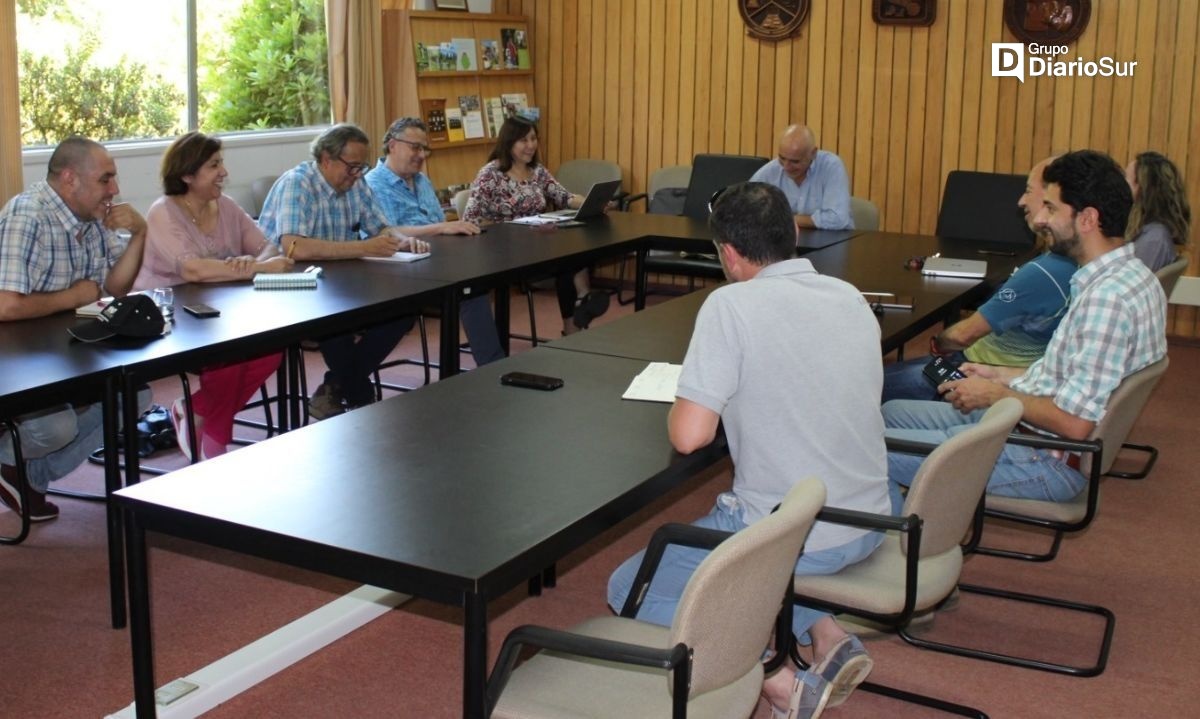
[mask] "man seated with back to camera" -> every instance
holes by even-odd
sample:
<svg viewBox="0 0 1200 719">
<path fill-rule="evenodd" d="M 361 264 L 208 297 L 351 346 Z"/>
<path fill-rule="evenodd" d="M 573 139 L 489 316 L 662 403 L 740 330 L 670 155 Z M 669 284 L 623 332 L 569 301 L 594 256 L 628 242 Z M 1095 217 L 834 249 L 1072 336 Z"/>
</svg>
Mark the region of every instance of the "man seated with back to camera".
<svg viewBox="0 0 1200 719">
<path fill-rule="evenodd" d="M 943 383 L 938 389 L 946 401 L 893 400 L 882 405 L 888 436 L 936 444 L 974 425 L 991 405 L 1004 397 L 1017 397 L 1025 407 L 1019 430 L 1054 437 L 1085 440 L 1104 416 L 1111 395 L 1123 379 L 1166 355 L 1165 319 L 1166 299 L 1158 279 L 1134 256 L 1134 248 L 1123 239 L 1133 197 L 1120 168 L 1109 156 L 1085 149 L 1058 157 L 1044 171 L 1045 197 L 1033 220 L 1080 265 L 1071 282 L 1071 304 L 1048 344 L 1044 356 L 1026 369 L 968 363 L 961 366 L 967 378 Z M 995 495 L 1066 502 L 1086 489 L 1087 480 L 1079 471 L 1079 454 L 1007 444 L 992 473 L 987 491 Z M 924 456 L 889 451 L 888 458 L 894 510 L 902 506 L 901 486 L 909 486 Z"/>
<path fill-rule="evenodd" d="M 957 365 L 965 361 L 999 366 L 1025 368 L 1040 358 L 1067 309 L 1070 297 L 1070 279 L 1078 268 L 1065 243 L 1055 241 L 1046 231 L 1035 226 L 1034 219 L 1044 200 L 1043 170 L 1054 158 L 1049 158 L 1036 164 L 1029 173 L 1025 193 L 1017 200 L 1030 228 L 1047 251 L 1021 267 L 974 313 L 931 338 L 929 353 L 945 357 Z M 937 391 L 922 372 L 932 356 L 923 356 L 887 365 L 884 370 L 883 402 L 898 399 L 936 400 L 939 396 Z"/>
<path fill-rule="evenodd" d="M 280 247 L 285 256 L 299 261 L 388 257 L 398 251 L 428 252 L 428 242 L 404 235 L 398 228 L 390 226 L 368 184 L 357 182 L 370 167 L 369 139 L 358 126 L 342 123 L 326 129 L 310 144 L 312 158 L 280 176 L 266 196 L 258 223 L 267 239 Z M 309 402 L 310 415 L 320 420 L 375 401 L 375 391 L 370 377 L 414 325 L 415 317 L 409 316 L 376 325 L 362 331 L 322 339 L 319 346 L 329 371 Z"/>
<path fill-rule="evenodd" d="M 700 309 L 667 423 L 671 446 L 685 454 L 712 443 L 722 423 L 735 470 L 732 490 L 721 495 L 710 514 L 696 521 L 695 525 L 737 532 L 769 514 L 798 480 L 813 475 L 826 483 L 828 506 L 885 514 L 888 508 L 884 430 L 878 399 L 882 383 L 879 324 L 861 293 L 847 282 L 818 274 L 807 259 L 793 257 L 798 230 L 783 192 L 770 184 L 752 182 L 731 186 L 716 199 L 709 222 L 723 268 L 731 283 L 714 291 Z M 764 693 L 778 713 L 796 719 L 816 716 L 824 706 L 840 704 L 871 669 L 871 661 L 859 641 L 845 632 L 830 614 L 796 605 L 792 629 L 802 643 L 813 645 L 813 667 L 808 671 L 782 670 L 765 680 Z M 817 521 L 810 533 L 794 572 L 802 575 L 829 574 L 867 558 L 883 541 L 881 532 Z M 688 580 L 708 551 L 674 546 L 667 549 L 639 611 L 638 619 L 669 626 Z M 624 605 L 643 555 L 628 559 L 609 579 L 608 602 L 617 611 Z M 829 351 L 828 337 L 838 337 L 838 351 Z"/>
</svg>

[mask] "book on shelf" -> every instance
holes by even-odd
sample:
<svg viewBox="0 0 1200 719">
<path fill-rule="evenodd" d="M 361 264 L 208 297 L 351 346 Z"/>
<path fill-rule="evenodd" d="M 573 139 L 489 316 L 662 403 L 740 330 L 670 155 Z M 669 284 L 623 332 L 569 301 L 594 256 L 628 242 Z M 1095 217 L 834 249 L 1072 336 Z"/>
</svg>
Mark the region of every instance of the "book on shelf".
<svg viewBox="0 0 1200 719">
<path fill-rule="evenodd" d="M 501 95 L 504 111 L 504 117 L 513 117 L 519 113 L 523 113 L 528 107 L 527 97 L 525 93 L 506 93 Z"/>
<path fill-rule="evenodd" d="M 290 273 L 257 273 L 252 280 L 255 290 L 279 290 L 302 289 L 315 289 L 318 285 L 318 274 L 309 272 L 294 272 Z"/>
<path fill-rule="evenodd" d="M 451 43 L 454 48 L 457 55 L 457 70 L 474 72 L 479 70 L 479 67 L 476 56 L 476 48 L 474 39 L 470 38 L 452 38 Z"/>
<path fill-rule="evenodd" d="M 446 124 L 449 142 L 459 142 L 467 139 L 463 127 L 463 115 L 461 109 L 457 107 L 445 107 Z"/>
<path fill-rule="evenodd" d="M 479 95 L 463 95 L 458 98 L 463 121 L 464 136 L 468 139 L 482 138 L 486 136 Z"/>
<path fill-rule="evenodd" d="M 501 49 L 504 69 L 517 69 L 519 61 L 518 49 L 515 36 L 517 30 L 513 28 L 501 28 Z"/>
<path fill-rule="evenodd" d="M 521 29 L 514 30 L 514 38 L 516 43 L 518 60 L 517 67 L 524 70 L 531 69 L 531 61 L 528 47 L 526 30 Z"/>
<path fill-rule="evenodd" d="M 502 64 L 498 42 L 494 39 L 481 40 L 481 48 L 482 52 L 481 65 L 483 70 L 493 70 L 502 69 Z"/>
<path fill-rule="evenodd" d="M 505 118 L 503 103 L 501 97 L 490 97 L 486 99 L 485 115 L 487 121 L 489 137 L 498 137 L 499 130 Z"/>
<path fill-rule="evenodd" d="M 443 98 L 427 98 L 419 100 L 421 116 L 427 127 L 429 142 L 444 142 L 448 140 L 445 106 L 447 101 Z"/>
<path fill-rule="evenodd" d="M 453 42 L 442 42 L 432 49 L 437 52 L 431 52 L 430 59 L 430 69 L 438 71 L 452 71 L 457 70 L 457 53 Z"/>
<path fill-rule="evenodd" d="M 416 70 L 418 72 L 428 72 L 430 69 L 430 60 L 429 51 L 425 44 L 417 42 L 414 47 Z"/>
</svg>

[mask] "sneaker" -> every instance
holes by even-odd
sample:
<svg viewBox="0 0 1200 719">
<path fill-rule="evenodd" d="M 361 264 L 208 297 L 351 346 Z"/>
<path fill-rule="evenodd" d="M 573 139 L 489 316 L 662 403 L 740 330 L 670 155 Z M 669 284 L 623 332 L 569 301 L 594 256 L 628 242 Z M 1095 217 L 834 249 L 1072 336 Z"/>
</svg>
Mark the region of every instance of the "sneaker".
<svg viewBox="0 0 1200 719">
<path fill-rule="evenodd" d="M 345 402 L 340 393 L 334 386 L 321 383 L 309 401 L 309 416 L 318 421 L 346 412 Z"/>
<path fill-rule="evenodd" d="M 606 292 L 598 291 L 591 291 L 575 306 L 573 321 L 575 325 L 581 329 L 587 329 L 590 325 L 591 321 L 607 312 L 610 303 L 609 296 Z"/>
<path fill-rule="evenodd" d="M 21 514 L 20 494 L 17 487 L 18 479 L 15 467 L 5 465 L 0 467 L 0 500 L 16 513 Z M 54 504 L 48 501 L 43 493 L 30 490 L 28 494 L 29 500 L 28 515 L 29 521 L 34 523 L 50 521 L 56 519 L 59 515 L 59 508 Z"/>
</svg>

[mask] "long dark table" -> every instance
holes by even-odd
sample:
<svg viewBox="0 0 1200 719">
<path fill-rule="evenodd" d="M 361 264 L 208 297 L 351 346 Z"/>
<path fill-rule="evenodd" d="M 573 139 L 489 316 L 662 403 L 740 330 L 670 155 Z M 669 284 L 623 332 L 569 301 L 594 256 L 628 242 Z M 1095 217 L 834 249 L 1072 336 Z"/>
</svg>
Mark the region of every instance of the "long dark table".
<svg viewBox="0 0 1200 719">
<path fill-rule="evenodd" d="M 145 531 L 152 530 L 462 607 L 465 621 L 463 716 L 484 717 L 488 603 L 726 454 L 723 441 L 686 457 L 673 453 L 664 430 L 668 404 L 621 401 L 620 394 L 644 365 L 643 361 L 539 348 L 471 372 L 117 492 L 114 500 L 127 511 L 131 624 L 138 717 L 155 716 Z M 566 386 L 556 392 L 543 392 L 499 385 L 500 374 L 516 370 L 563 377 Z"/>
</svg>

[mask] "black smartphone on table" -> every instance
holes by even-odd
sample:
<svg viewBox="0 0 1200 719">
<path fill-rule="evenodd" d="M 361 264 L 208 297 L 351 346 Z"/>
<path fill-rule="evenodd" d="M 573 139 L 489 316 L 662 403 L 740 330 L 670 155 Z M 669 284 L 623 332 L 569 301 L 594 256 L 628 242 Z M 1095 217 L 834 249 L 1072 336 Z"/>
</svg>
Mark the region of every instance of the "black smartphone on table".
<svg viewBox="0 0 1200 719">
<path fill-rule="evenodd" d="M 220 311 L 206 304 L 200 303 L 184 305 L 183 309 L 190 314 L 198 318 L 211 318 L 220 316 Z"/>
<path fill-rule="evenodd" d="M 562 387 L 565 382 L 560 378 L 521 372 L 510 372 L 499 377 L 501 384 L 545 391 L 551 391 Z"/>
</svg>

